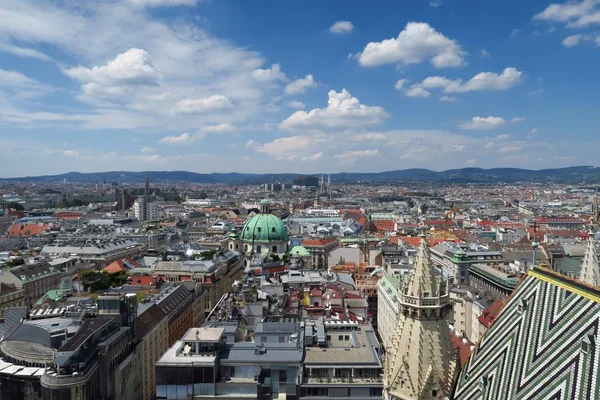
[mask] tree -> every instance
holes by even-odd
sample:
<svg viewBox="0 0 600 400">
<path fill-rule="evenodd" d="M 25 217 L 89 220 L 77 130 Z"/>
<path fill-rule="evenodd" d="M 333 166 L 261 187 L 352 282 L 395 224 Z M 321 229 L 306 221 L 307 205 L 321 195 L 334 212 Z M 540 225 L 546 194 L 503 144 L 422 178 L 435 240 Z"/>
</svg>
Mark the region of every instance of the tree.
<svg viewBox="0 0 600 400">
<path fill-rule="evenodd" d="M 200 259 L 204 261 L 212 260 L 217 251 L 218 250 L 212 250 L 204 251 L 200 253 Z"/>
<path fill-rule="evenodd" d="M 6 264 L 6 266 L 11 267 L 15 267 L 21 265 L 22 265 L 26 262 L 25 261 L 24 259 L 19 257 L 9 261 Z"/>
<path fill-rule="evenodd" d="M 13 209 L 19 211 L 24 211 L 24 206 L 21 204 L 17 202 L 11 202 L 7 203 L 7 209 Z"/>
</svg>

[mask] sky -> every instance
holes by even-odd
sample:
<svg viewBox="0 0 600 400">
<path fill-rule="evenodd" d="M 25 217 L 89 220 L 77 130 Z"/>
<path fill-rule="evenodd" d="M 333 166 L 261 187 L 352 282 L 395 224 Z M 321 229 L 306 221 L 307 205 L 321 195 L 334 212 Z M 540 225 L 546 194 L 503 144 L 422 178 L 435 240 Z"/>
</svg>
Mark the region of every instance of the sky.
<svg viewBox="0 0 600 400">
<path fill-rule="evenodd" d="M 400 1 L 308 0 L 96 0 L 0 0 L 0 176 L 12 177 L 70 172 L 181 170 L 200 172 L 306 173 L 371 172 L 410 168 L 446 169 L 468 167 L 549 168 L 576 165 L 598 165 L 600 107 L 600 0 L 589 0 L 553 3 L 549 1 L 413 0 Z"/>
</svg>

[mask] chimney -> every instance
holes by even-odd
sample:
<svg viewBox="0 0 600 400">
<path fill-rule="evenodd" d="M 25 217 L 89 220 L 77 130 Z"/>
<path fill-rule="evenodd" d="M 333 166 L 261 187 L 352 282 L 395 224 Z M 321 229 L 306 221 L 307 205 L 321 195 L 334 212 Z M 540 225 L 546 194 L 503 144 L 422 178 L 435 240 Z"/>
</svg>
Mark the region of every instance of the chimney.
<svg viewBox="0 0 600 400">
<path fill-rule="evenodd" d="M 199 337 L 200 333 L 199 330 L 196 330 L 196 335 L 195 350 L 195 354 L 198 355 L 200 354 L 200 346 Z"/>
</svg>

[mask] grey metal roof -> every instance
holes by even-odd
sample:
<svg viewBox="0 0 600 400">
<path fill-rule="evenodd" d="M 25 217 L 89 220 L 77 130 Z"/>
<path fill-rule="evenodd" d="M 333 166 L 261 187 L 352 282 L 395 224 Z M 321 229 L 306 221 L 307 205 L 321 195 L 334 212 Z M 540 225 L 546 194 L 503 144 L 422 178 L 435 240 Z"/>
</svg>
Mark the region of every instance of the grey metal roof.
<svg viewBox="0 0 600 400">
<path fill-rule="evenodd" d="M 282 364 L 302 362 L 304 355 L 303 347 L 299 347 L 294 343 L 270 343 L 266 344 L 264 353 L 256 350 L 261 344 L 251 343 L 235 343 L 227 346 L 221 354 L 220 361 L 221 364 L 236 363 L 248 363 L 252 364 L 263 363 L 280 363 Z"/>
</svg>

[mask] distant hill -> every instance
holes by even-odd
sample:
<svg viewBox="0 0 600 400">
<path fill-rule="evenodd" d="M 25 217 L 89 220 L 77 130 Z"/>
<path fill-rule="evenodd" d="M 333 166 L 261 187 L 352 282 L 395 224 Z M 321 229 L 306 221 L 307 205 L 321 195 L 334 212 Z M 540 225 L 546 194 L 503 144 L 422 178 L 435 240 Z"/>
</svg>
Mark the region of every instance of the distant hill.
<svg viewBox="0 0 600 400">
<path fill-rule="evenodd" d="M 576 166 L 563 168 L 536 170 L 532 170 L 513 168 L 493 168 L 489 169 L 473 168 L 452 169 L 438 172 L 425 169 L 412 169 L 388 171 L 372 173 L 341 173 L 331 174 L 332 181 L 349 183 L 368 182 L 402 182 L 413 181 L 447 183 L 480 183 L 529 181 L 536 182 L 556 182 L 566 183 L 573 182 L 600 183 L 600 168 L 589 166 Z M 300 174 L 291 173 L 277 174 L 214 173 L 205 174 L 186 171 L 150 171 L 149 175 L 152 182 L 161 183 L 178 182 L 201 183 L 252 184 L 279 181 L 291 181 Z M 87 173 L 72 172 L 56 175 L 32 176 L 17 178 L 0 179 L 0 181 L 9 181 L 50 183 L 63 181 L 87 183 L 104 182 L 116 182 L 123 183 L 144 182 L 147 172 L 111 171 L 109 172 Z"/>
</svg>

